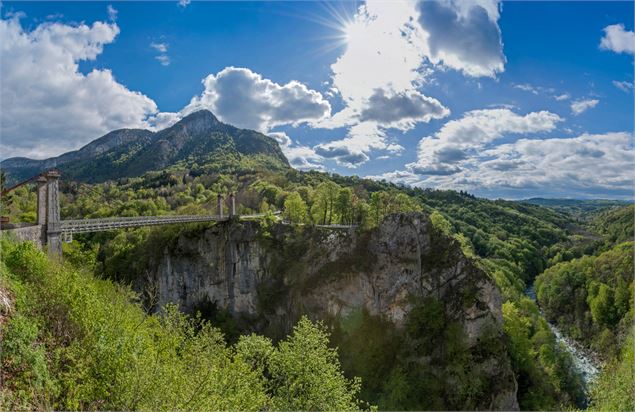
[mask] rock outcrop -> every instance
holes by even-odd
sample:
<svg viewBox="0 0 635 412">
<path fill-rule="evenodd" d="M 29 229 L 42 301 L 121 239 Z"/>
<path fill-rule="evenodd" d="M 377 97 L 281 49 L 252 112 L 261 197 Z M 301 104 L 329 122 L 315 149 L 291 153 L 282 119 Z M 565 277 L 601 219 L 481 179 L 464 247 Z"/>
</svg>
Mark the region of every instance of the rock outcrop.
<svg viewBox="0 0 635 412">
<path fill-rule="evenodd" d="M 467 347 L 474 352 L 483 353 L 484 342 L 503 339 L 502 324 L 501 295 L 494 282 L 469 259 L 464 256 L 458 243 L 435 230 L 426 215 L 419 213 L 390 215 L 378 228 L 368 231 L 318 229 L 307 227 L 301 230 L 289 226 L 275 225 L 265 231 L 255 223 L 232 222 L 180 235 L 175 244 L 152 263 L 144 287 L 155 289 L 158 307 L 171 302 L 178 303 L 183 309 L 193 311 L 202 302 L 210 302 L 239 318 L 248 319 L 249 328 L 277 337 L 284 336 L 301 315 L 306 314 L 315 319 L 325 319 L 336 322 L 361 311 L 389 321 L 397 331 L 404 329 L 413 308 L 430 298 L 441 303 L 447 319 L 462 326 Z M 505 350 L 478 356 L 478 373 L 491 381 L 491 397 L 476 406 L 480 408 L 517 410 L 516 384 Z"/>
</svg>

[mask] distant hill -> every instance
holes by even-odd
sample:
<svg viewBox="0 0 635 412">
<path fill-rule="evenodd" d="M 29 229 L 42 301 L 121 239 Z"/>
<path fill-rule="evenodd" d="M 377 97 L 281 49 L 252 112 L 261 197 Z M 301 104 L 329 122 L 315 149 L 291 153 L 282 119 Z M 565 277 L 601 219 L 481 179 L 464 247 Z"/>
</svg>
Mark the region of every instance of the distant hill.
<svg viewBox="0 0 635 412">
<path fill-rule="evenodd" d="M 6 159 L 0 163 L 0 167 L 7 175 L 8 182 L 17 182 L 54 167 L 59 169 L 66 176 L 85 182 L 98 182 L 125 177 L 136 177 L 150 171 L 184 167 L 191 169 L 202 169 L 208 172 L 216 169 L 225 171 L 238 167 L 263 167 L 269 169 L 285 169 L 289 167 L 288 162 L 275 140 L 256 131 L 237 128 L 219 121 L 210 111 L 201 110 L 187 116 L 172 126 L 158 132 L 139 129 L 122 129 L 113 131 L 97 139 L 76 151 L 69 152 L 53 158 L 38 160 L 18 157 Z"/>
<path fill-rule="evenodd" d="M 550 208 L 562 213 L 566 213 L 576 217 L 581 217 L 601 211 L 625 206 L 634 202 L 630 202 L 621 200 L 599 199 L 586 200 L 584 199 L 573 199 L 539 198 L 529 198 L 531 199 L 520 200 L 519 202 L 542 206 Z"/>
</svg>

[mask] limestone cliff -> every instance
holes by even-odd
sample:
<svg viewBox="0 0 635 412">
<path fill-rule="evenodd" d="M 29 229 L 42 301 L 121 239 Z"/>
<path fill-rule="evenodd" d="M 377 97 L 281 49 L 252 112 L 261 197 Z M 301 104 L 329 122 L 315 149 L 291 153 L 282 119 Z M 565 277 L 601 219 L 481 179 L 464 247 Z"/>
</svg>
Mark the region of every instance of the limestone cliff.
<svg viewBox="0 0 635 412">
<path fill-rule="evenodd" d="M 242 320 L 245 328 L 268 334 L 275 338 L 284 336 L 302 314 L 324 320 L 335 328 L 363 311 L 368 319 L 382 319 L 401 337 L 400 346 L 414 347 L 417 368 L 434 368 L 442 357 L 435 355 L 437 348 L 421 349 L 413 343 L 411 311 L 431 301 L 439 302 L 444 322 L 460 325 L 470 361 L 470 372 L 484 383 L 480 390 L 488 394 L 469 401 L 459 400 L 444 406 L 471 409 L 517 409 L 516 384 L 504 346 L 492 344 L 503 340 L 500 292 L 492 280 L 463 255 L 458 243 L 436 231 L 425 214 L 413 213 L 389 216 L 379 227 L 370 231 L 329 230 L 306 227 L 302 230 L 277 224 L 265 231 L 255 223 L 232 222 L 180 235 L 175 244 L 150 263 L 150 271 L 143 287 L 155 290 L 158 307 L 170 302 L 178 303 L 185 310 L 194 310 L 201 302 L 210 301 Z M 428 339 L 423 325 L 421 340 Z"/>
</svg>

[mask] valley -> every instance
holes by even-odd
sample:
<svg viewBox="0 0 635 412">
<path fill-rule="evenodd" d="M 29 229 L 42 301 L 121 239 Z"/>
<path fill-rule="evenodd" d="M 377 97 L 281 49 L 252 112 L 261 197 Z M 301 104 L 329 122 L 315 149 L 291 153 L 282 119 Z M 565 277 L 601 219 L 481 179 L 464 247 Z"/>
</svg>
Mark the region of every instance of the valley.
<svg viewBox="0 0 635 412">
<path fill-rule="evenodd" d="M 373 405 L 382 410 L 551 410 L 569 408 L 609 409 L 633 404 L 629 345 L 633 332 L 633 204 L 618 201 L 488 200 L 463 192 L 424 189 L 356 177 L 292 169 L 273 138 L 220 123 L 210 111 L 195 112 L 162 132 L 115 130 L 76 152 L 45 161 L 3 160 L 4 182 L 12 182 L 55 166 L 61 171 L 60 202 L 62 219 L 215 214 L 219 194 L 235 193 L 238 215 L 262 214 L 263 220 L 181 224 L 81 234 L 63 245 L 63 264 L 51 262 L 32 246 L 2 237 L 2 338 L 10 352 L 3 360 L 3 399 L 11 408 L 98 409 L 367 409 Z M 2 211 L 14 222 L 36 222 L 36 195 L 27 184 L 2 199 Z M 571 346 L 587 348 L 598 354 L 603 366 L 594 380 L 579 372 L 582 358 Z M 194 393 L 182 385 L 165 394 L 160 389 L 191 374 L 204 389 Z M 210 370 L 234 377 L 218 387 Z M 309 351 L 313 370 L 299 368 Z M 291 387 L 303 389 L 293 394 L 284 392 Z M 124 364 L 137 365 L 131 374 Z M 537 292 L 527 296 L 528 284 Z"/>
</svg>

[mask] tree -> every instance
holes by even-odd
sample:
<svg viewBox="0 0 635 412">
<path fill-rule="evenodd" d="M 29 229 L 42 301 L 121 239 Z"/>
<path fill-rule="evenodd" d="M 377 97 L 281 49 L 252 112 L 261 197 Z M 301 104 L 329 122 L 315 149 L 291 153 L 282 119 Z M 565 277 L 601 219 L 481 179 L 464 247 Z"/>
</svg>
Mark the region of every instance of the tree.
<svg viewBox="0 0 635 412">
<path fill-rule="evenodd" d="M 340 224 L 352 224 L 354 208 L 353 204 L 354 202 L 354 194 L 350 188 L 343 188 L 339 190 L 335 206 L 335 212 L 339 219 Z"/>
<path fill-rule="evenodd" d="M 372 193 L 370 203 L 370 215 L 374 226 L 378 226 L 385 217 L 390 214 L 395 213 L 411 212 L 421 210 L 421 206 L 411 197 L 404 193 L 393 191 L 380 191 Z"/>
<path fill-rule="evenodd" d="M 290 193 L 284 202 L 284 215 L 290 222 L 295 223 L 303 223 L 306 221 L 307 211 L 307 206 L 305 202 L 302 198 L 299 193 L 295 192 Z"/>
<path fill-rule="evenodd" d="M 358 379 L 349 380 L 343 375 L 336 350 L 329 347 L 329 336 L 322 323 L 314 324 L 304 316 L 294 328 L 293 334 L 275 348 L 269 339 L 253 335 L 241 337 L 236 347 L 238 357 L 250 364 L 258 372 L 268 377 L 273 410 L 359 410 L 357 398 L 360 391 L 360 383 Z"/>
<path fill-rule="evenodd" d="M 311 209 L 312 219 L 319 224 L 331 224 L 334 217 L 334 207 L 339 192 L 340 186 L 332 181 L 326 181 L 319 184 L 314 193 L 313 200 L 313 205 Z"/>
</svg>

